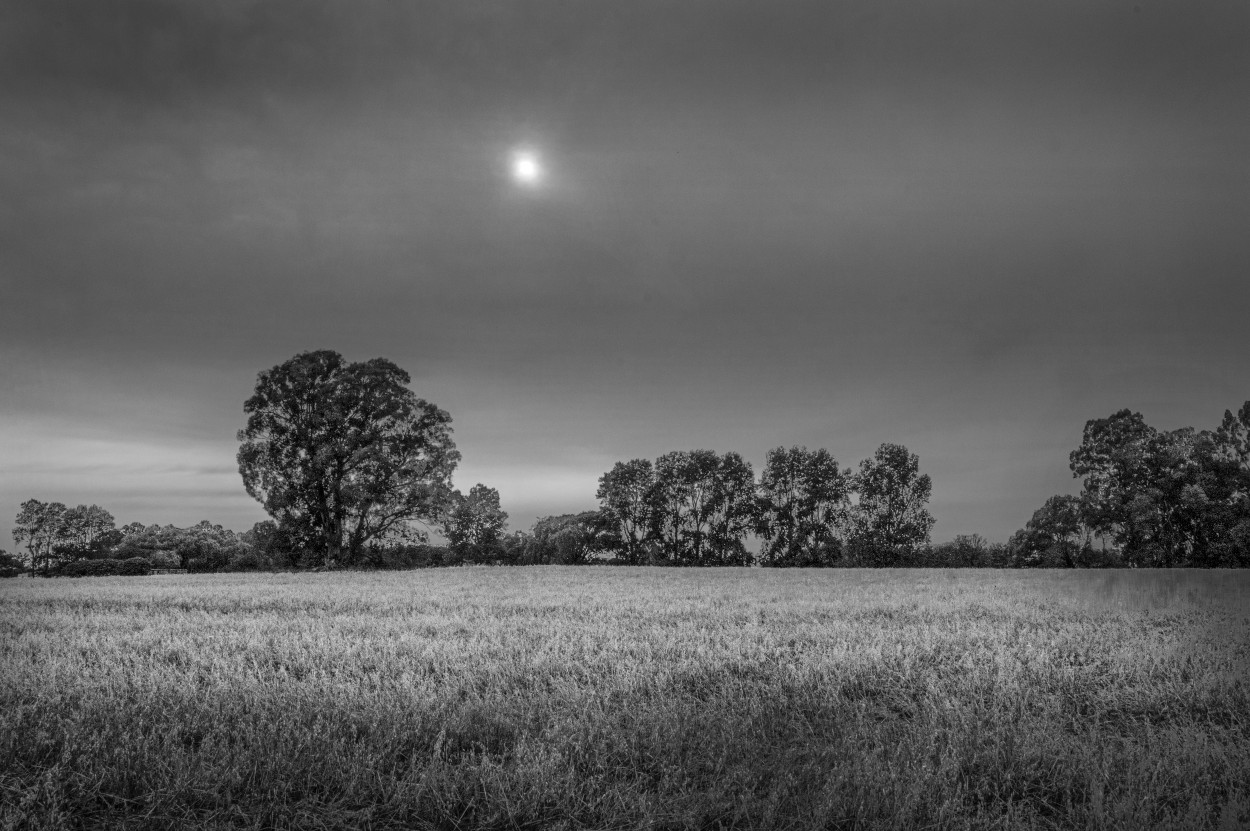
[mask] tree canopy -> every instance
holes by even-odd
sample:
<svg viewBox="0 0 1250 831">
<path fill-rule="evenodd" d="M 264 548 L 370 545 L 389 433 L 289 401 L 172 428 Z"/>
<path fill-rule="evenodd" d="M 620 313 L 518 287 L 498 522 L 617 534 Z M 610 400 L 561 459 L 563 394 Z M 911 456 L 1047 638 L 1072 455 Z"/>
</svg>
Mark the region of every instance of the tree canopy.
<svg viewBox="0 0 1250 831">
<path fill-rule="evenodd" d="M 900 444 L 885 443 L 879 447 L 872 458 L 862 461 L 858 472 L 854 477 L 854 490 L 858 498 L 851 512 L 849 543 L 868 564 L 890 565 L 902 553 L 929 542 L 929 535 L 935 520 L 926 507 L 932 491 L 931 478 L 926 474 L 919 474 L 919 457 Z"/>
<path fill-rule="evenodd" d="M 249 420 L 239 436 L 238 466 L 247 490 L 279 524 L 299 528 L 328 565 L 349 565 L 358 561 L 366 542 L 390 533 L 411 522 L 434 523 L 444 514 L 450 492 L 449 479 L 460 457 L 451 438 L 450 415 L 418 397 L 408 387 L 410 375 L 384 358 L 350 364 L 334 351 L 305 352 L 259 375 L 254 395 L 243 405 Z"/>
<path fill-rule="evenodd" d="M 811 451 L 804 447 L 778 447 L 768 452 L 759 487 L 760 497 L 757 530 L 763 541 L 761 559 L 768 565 L 799 566 L 821 565 L 840 555 L 840 538 L 848 519 L 850 484 L 850 470 L 842 471 L 833 455 L 823 448 Z"/>
</svg>

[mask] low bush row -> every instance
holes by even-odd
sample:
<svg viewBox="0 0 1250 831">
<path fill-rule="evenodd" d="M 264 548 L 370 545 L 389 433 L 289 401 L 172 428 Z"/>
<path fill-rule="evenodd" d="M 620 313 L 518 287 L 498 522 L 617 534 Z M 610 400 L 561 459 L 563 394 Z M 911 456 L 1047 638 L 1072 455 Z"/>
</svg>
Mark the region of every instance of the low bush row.
<svg viewBox="0 0 1250 831">
<path fill-rule="evenodd" d="M 133 557 L 125 559 L 111 559 L 79 560 L 64 564 L 53 573 L 57 576 L 68 577 L 119 576 L 144 576 L 152 573 L 152 564 L 147 558 Z"/>
</svg>

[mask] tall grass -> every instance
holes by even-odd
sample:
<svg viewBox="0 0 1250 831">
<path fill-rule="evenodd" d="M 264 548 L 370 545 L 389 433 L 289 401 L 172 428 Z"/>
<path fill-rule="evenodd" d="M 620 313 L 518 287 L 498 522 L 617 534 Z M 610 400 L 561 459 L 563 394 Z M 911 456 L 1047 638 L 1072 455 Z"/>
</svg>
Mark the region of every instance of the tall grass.
<svg viewBox="0 0 1250 831">
<path fill-rule="evenodd" d="M 1078 828 L 1237 828 L 1250 826 L 1250 574 L 1240 572 L 772 571 L 540 568 L 427 570 L 407 573 L 189 576 L 0 581 L 0 827 L 7 828 Z"/>
</svg>

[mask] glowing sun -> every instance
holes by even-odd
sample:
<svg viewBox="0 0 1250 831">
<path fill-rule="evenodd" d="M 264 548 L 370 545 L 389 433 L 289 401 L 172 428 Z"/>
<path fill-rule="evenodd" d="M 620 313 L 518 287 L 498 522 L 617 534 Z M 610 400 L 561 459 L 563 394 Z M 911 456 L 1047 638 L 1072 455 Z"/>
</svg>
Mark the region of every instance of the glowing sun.
<svg viewBox="0 0 1250 831">
<path fill-rule="evenodd" d="M 540 157 L 532 150 L 517 150 L 512 153 L 511 164 L 511 174 L 514 181 L 521 186 L 533 187 L 539 185 L 543 180 L 545 172 Z"/>
</svg>

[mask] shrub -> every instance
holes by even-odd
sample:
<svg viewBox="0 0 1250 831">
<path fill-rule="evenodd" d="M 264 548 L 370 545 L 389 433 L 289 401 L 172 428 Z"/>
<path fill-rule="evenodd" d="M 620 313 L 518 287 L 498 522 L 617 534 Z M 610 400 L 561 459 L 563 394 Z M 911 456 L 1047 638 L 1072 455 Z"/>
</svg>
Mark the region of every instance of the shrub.
<svg viewBox="0 0 1250 831">
<path fill-rule="evenodd" d="M 56 576 L 71 577 L 106 576 L 113 576 L 117 574 L 116 566 L 119 561 L 113 560 L 78 560 L 63 564 L 53 572 Z"/>
<path fill-rule="evenodd" d="M 25 572 L 26 568 L 24 562 L 17 557 L 0 549 L 0 578 L 6 578 L 15 577 Z"/>
<path fill-rule="evenodd" d="M 386 570 L 401 570 L 432 567 L 453 564 L 451 552 L 448 547 L 419 543 L 415 544 L 370 547 L 366 547 L 362 563 L 365 567 Z"/>
<path fill-rule="evenodd" d="M 148 552 L 144 555 L 153 568 L 170 569 L 177 569 L 182 567 L 181 559 L 172 551 L 161 549 L 156 549 Z"/>
<path fill-rule="evenodd" d="M 141 557 L 134 557 L 123 560 L 113 561 L 118 563 L 117 569 L 116 573 L 120 576 L 143 576 L 151 574 L 152 570 L 152 564 L 148 559 Z"/>
<path fill-rule="evenodd" d="M 227 568 L 232 571 L 256 571 L 260 570 L 266 566 L 262 559 L 254 550 L 248 549 L 242 549 L 230 558 Z"/>
<path fill-rule="evenodd" d="M 135 557 L 122 560 L 114 559 L 92 560 L 78 560 L 65 564 L 54 572 L 57 576 L 68 577 L 127 576 L 143 576 L 151 573 L 151 563 L 145 558 Z"/>
</svg>

